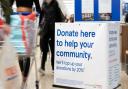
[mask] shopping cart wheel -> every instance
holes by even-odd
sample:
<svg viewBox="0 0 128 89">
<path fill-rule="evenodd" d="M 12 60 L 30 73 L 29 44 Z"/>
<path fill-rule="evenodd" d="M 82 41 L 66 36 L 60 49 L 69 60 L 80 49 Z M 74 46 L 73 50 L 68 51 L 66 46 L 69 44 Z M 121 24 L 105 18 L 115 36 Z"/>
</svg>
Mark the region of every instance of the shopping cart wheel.
<svg viewBox="0 0 128 89">
<path fill-rule="evenodd" d="M 36 88 L 37 89 L 39 89 L 39 81 L 37 81 L 35 82 Z"/>
</svg>

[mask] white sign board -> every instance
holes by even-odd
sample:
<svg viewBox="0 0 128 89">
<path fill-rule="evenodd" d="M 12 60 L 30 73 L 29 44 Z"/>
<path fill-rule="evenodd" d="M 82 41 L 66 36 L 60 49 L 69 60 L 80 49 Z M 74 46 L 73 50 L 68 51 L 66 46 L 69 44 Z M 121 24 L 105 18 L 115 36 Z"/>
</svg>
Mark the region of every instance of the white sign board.
<svg viewBox="0 0 128 89">
<path fill-rule="evenodd" d="M 54 81 L 54 85 L 79 88 L 90 89 L 112 89 L 118 86 L 118 85 L 120 81 L 120 63 L 119 36 L 119 30 L 120 28 L 118 23 L 111 22 L 107 23 L 93 22 L 86 22 L 82 23 L 56 23 L 55 32 L 55 62 Z"/>
</svg>

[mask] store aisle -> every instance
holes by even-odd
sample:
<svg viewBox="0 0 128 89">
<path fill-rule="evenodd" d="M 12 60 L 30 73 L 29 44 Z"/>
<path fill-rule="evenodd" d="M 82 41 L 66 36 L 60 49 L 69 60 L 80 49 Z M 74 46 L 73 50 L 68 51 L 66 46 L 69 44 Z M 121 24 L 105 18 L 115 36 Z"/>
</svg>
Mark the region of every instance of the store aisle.
<svg viewBox="0 0 128 89">
<path fill-rule="evenodd" d="M 40 84 L 38 85 L 40 85 L 40 89 L 61 89 L 63 88 L 58 88 L 52 87 L 53 83 L 53 76 L 54 76 L 51 70 L 51 66 L 49 58 L 49 54 L 48 56 L 48 60 L 46 64 L 46 72 L 45 76 L 43 76 L 39 75 Z M 33 64 L 32 71 L 30 73 L 29 79 L 28 80 L 27 89 L 36 89 L 35 86 L 35 78 L 36 80 L 35 75 L 35 67 Z M 122 84 L 121 87 L 117 88 L 120 89 L 128 89 L 128 76 L 124 73 L 126 72 L 122 72 L 121 77 L 122 78 L 121 83 Z M 38 47 L 37 51 L 37 55 L 36 55 L 38 67 L 39 70 L 40 64 L 40 51 Z"/>
</svg>

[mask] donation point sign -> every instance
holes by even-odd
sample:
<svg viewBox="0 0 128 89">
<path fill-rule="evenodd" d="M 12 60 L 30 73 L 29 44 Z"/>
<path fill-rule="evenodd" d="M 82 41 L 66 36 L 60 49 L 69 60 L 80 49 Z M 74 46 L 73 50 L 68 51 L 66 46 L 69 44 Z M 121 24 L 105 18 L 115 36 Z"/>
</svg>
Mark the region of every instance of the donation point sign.
<svg viewBox="0 0 128 89">
<path fill-rule="evenodd" d="M 112 89 L 118 86 L 118 85 L 120 81 L 120 59 L 119 40 L 119 28 L 120 30 L 119 23 L 110 22 L 108 23 L 93 22 L 95 23 L 89 22 L 85 22 L 83 23 L 56 23 L 55 32 L 55 60 L 54 85 L 77 88 L 88 89 Z"/>
</svg>

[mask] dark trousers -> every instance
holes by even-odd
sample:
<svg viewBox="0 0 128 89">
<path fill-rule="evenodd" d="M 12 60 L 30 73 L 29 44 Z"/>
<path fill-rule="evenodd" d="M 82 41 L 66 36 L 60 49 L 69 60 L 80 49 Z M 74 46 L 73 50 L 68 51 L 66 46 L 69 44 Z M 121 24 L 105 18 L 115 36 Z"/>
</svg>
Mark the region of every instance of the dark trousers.
<svg viewBox="0 0 128 89">
<path fill-rule="evenodd" d="M 28 77 L 30 66 L 30 57 L 20 57 L 19 59 L 19 63 L 21 71 L 24 77 Z"/>
<path fill-rule="evenodd" d="M 47 54 L 49 50 L 49 46 L 50 47 L 51 55 L 51 62 L 52 70 L 54 70 L 54 39 L 55 41 L 54 36 L 54 30 L 47 29 L 47 31 L 45 31 L 41 34 L 40 39 L 40 47 L 41 51 L 43 54 L 42 53 L 41 67 L 44 71 L 45 69 L 45 64 L 47 60 Z"/>
</svg>

